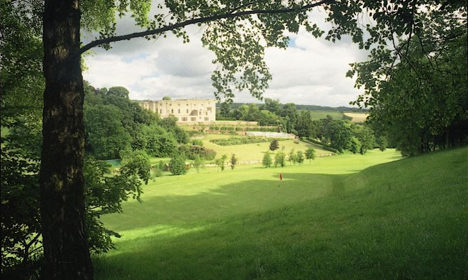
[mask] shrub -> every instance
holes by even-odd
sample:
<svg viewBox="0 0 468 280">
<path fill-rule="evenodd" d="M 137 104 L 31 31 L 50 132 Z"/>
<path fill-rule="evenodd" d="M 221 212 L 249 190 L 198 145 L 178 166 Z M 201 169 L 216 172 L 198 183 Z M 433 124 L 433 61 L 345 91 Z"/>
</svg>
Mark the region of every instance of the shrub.
<svg viewBox="0 0 468 280">
<path fill-rule="evenodd" d="M 288 159 L 291 163 L 295 164 L 297 161 L 296 155 L 294 149 L 292 149 L 289 154 Z"/>
<path fill-rule="evenodd" d="M 275 156 L 275 162 L 274 164 L 276 168 L 279 164 L 279 166 L 284 167 L 285 165 L 285 154 L 282 152 L 278 152 Z"/>
<path fill-rule="evenodd" d="M 182 155 L 177 155 L 173 157 L 172 157 L 169 164 L 170 172 L 175 175 L 182 175 L 186 173 L 187 172 L 186 168 L 185 157 Z"/>
<path fill-rule="evenodd" d="M 208 149 L 204 147 L 196 145 L 194 145 L 189 147 L 187 152 L 186 154 L 187 158 L 194 160 L 195 160 L 196 156 L 198 156 L 206 160 L 213 160 L 216 156 L 216 151 L 212 150 L 213 149 Z"/>
<path fill-rule="evenodd" d="M 227 155 L 224 155 L 220 158 L 216 159 L 216 165 L 218 165 L 220 167 L 221 171 L 224 171 L 225 166 L 225 162 L 227 158 Z"/>
<path fill-rule="evenodd" d="M 270 151 L 267 151 L 263 157 L 262 161 L 262 165 L 266 168 L 271 167 L 272 163 L 272 159 L 271 156 Z"/>
<path fill-rule="evenodd" d="M 192 145 L 203 146 L 203 141 L 199 139 L 193 139 L 192 141 Z"/>
<path fill-rule="evenodd" d="M 309 163 L 310 165 L 310 161 L 315 159 L 316 155 L 315 157 L 315 149 L 314 149 L 311 147 L 307 149 L 305 155 L 308 160 L 309 158 Z"/>
<path fill-rule="evenodd" d="M 272 151 L 274 151 L 278 149 L 279 148 L 279 144 L 277 139 L 274 139 L 270 144 L 269 149 Z"/>
<path fill-rule="evenodd" d="M 298 151 L 296 155 L 296 159 L 299 164 L 301 164 L 304 160 L 304 155 L 302 151 Z"/>
</svg>

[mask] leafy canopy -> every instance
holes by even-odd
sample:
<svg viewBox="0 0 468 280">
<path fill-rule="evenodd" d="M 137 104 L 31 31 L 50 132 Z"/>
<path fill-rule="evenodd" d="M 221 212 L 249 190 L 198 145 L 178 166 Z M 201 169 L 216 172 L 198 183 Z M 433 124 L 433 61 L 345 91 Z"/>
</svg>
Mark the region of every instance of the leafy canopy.
<svg viewBox="0 0 468 280">
<path fill-rule="evenodd" d="M 339 40 L 346 34 L 362 48 L 386 49 L 387 42 L 395 36 L 402 36 L 418 32 L 423 29 L 420 17 L 421 11 L 452 9 L 463 4 L 462 1 L 445 2 L 441 5 L 439 0 L 414 1 L 396 0 L 375 1 L 371 0 L 343 1 L 326 0 L 318 1 L 309 0 L 263 1 L 228 0 L 206 1 L 183 1 L 165 0 L 151 7 L 152 1 L 148 0 L 129 1 L 83 0 L 81 5 L 83 14 L 82 26 L 85 30 L 98 32 L 99 36 L 81 48 L 79 54 L 99 45 L 109 50 L 111 43 L 139 37 L 154 39 L 166 36 L 170 31 L 185 42 L 189 42 L 189 36 L 184 28 L 190 25 L 203 26 L 202 44 L 216 54 L 214 62 L 218 66 L 212 76 L 217 98 L 225 97 L 230 102 L 237 91 L 247 90 L 254 96 L 260 98 L 272 77 L 264 61 L 265 47 L 287 48 L 289 42 L 288 33 L 297 33 L 302 26 L 315 37 L 322 36 L 325 32 L 312 22 L 309 11 L 318 6 L 326 11 L 326 20 L 333 25 L 326 35 L 326 39 L 333 41 Z M 142 26 L 142 31 L 123 35 L 116 35 L 116 15 L 120 16 L 131 13 L 137 25 Z M 365 13 L 373 19 L 366 21 L 362 19 Z"/>
</svg>

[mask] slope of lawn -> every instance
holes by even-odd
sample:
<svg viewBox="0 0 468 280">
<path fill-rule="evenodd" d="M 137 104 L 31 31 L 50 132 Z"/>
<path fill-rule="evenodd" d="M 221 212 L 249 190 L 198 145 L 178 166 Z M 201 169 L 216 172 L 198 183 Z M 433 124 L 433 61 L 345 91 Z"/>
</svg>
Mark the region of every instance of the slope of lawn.
<svg viewBox="0 0 468 280">
<path fill-rule="evenodd" d="M 269 148 L 270 143 L 268 142 L 251 144 L 236 145 L 230 146 L 221 146 L 211 142 L 208 140 L 215 139 L 220 139 L 234 137 L 243 137 L 241 136 L 235 136 L 216 134 L 209 134 L 204 137 L 203 140 L 204 145 L 206 148 L 213 149 L 217 152 L 217 158 L 225 154 L 229 157 L 233 153 L 238 157 L 240 161 L 259 161 L 263 159 L 264 154 Z M 291 149 L 295 149 L 296 152 L 300 150 L 304 152 L 310 147 L 312 147 L 315 149 L 318 156 L 326 154 L 330 154 L 330 152 L 322 149 L 319 145 L 311 145 L 300 141 L 297 145 L 293 140 L 283 140 L 279 142 L 280 151 L 284 147 L 284 151 L 286 154 L 290 152 Z"/>
<path fill-rule="evenodd" d="M 323 110 L 309 110 L 310 114 L 312 119 L 316 120 L 325 119 L 328 115 L 332 117 L 334 119 L 339 120 L 343 119 L 343 113 L 338 111 L 334 111 L 330 110 L 331 111 Z M 300 114 L 300 112 L 303 110 L 298 110 Z"/>
<path fill-rule="evenodd" d="M 346 155 L 323 158 L 300 166 L 267 169 L 247 167 L 219 172 L 214 168 L 180 177 L 163 177 L 154 184 L 146 186 L 142 204 L 131 202 L 125 205 L 124 214 L 105 217 L 104 222 L 111 228 L 122 232 L 123 237 L 116 241 L 117 250 L 95 259 L 96 279 L 465 279 L 467 271 L 467 164 L 466 147 L 412 158 L 394 161 L 399 158 L 395 151 L 371 151 L 367 156 Z M 283 176 L 283 182 L 278 181 L 279 171 Z"/>
</svg>

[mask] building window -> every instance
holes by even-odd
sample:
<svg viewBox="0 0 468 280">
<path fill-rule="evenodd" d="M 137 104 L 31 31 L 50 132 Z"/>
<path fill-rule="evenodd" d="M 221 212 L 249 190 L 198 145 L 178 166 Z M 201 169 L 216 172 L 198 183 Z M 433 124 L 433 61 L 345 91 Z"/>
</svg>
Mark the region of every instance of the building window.
<svg viewBox="0 0 468 280">
<path fill-rule="evenodd" d="M 189 113 L 189 109 L 188 110 L 187 108 L 186 113 Z"/>
<path fill-rule="evenodd" d="M 206 120 L 204 121 L 209 121 L 209 118 L 207 117 L 203 118 Z"/>
<path fill-rule="evenodd" d="M 202 115 L 202 111 L 200 109 L 199 114 L 200 115 Z"/>
<path fill-rule="evenodd" d="M 163 109 L 160 109 L 160 113 L 161 115 L 163 111 L 161 110 Z"/>
<path fill-rule="evenodd" d="M 182 121 L 187 121 L 187 117 L 184 117 L 183 116 Z"/>
<path fill-rule="evenodd" d="M 178 109 L 178 113 L 180 114 L 180 109 Z"/>
<path fill-rule="evenodd" d="M 171 113 L 173 113 L 173 111 L 175 110 L 171 109 Z"/>
<path fill-rule="evenodd" d="M 208 115 L 208 112 L 205 112 L 205 115 Z"/>
<path fill-rule="evenodd" d="M 196 117 L 191 117 L 191 121 L 196 121 Z"/>
<path fill-rule="evenodd" d="M 207 107 L 207 110 L 210 111 L 212 110 L 212 107 Z"/>
</svg>

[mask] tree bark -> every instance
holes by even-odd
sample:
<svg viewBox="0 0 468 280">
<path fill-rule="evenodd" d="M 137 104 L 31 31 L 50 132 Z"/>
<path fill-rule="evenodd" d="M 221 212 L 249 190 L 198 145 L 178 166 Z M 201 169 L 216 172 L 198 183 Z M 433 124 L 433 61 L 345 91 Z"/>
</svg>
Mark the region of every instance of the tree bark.
<svg viewBox="0 0 468 280">
<path fill-rule="evenodd" d="M 83 170 L 84 137 L 83 104 L 84 95 L 80 56 L 73 56 L 78 52 L 80 45 L 80 15 L 79 0 L 46 0 L 43 22 L 44 61 L 43 69 L 46 82 L 44 94 L 43 127 L 43 141 L 40 177 L 41 195 L 40 199 L 44 256 L 42 279 L 50 280 L 55 279 L 93 279 L 92 266 L 84 223 L 85 207 L 84 209 Z"/>
</svg>

